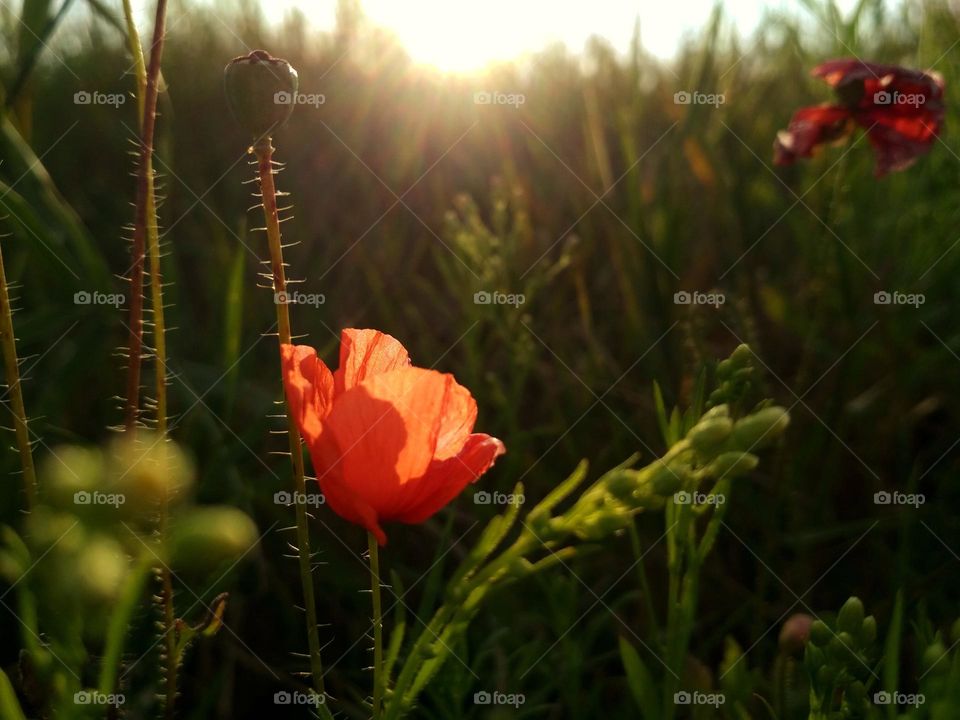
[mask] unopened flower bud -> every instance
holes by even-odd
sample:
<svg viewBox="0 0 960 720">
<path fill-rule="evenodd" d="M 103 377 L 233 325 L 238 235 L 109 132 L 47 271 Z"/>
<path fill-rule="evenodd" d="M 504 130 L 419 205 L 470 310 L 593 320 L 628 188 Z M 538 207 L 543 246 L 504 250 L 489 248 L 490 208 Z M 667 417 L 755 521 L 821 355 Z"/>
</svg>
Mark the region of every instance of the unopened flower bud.
<svg viewBox="0 0 960 720">
<path fill-rule="evenodd" d="M 710 473 L 714 478 L 736 477 L 751 471 L 758 465 L 759 460 L 756 456 L 746 452 L 726 452 L 718 456 L 710 465 Z"/>
<path fill-rule="evenodd" d="M 862 603 L 857 597 L 852 596 L 844 603 L 839 612 L 837 619 L 837 626 L 840 631 L 844 631 L 853 635 L 858 634 L 861 630 L 864 619 L 864 608 Z"/>
<path fill-rule="evenodd" d="M 789 423 L 789 415 L 785 408 L 775 406 L 762 409 L 751 415 L 743 418 L 735 424 L 732 435 L 734 444 L 745 451 L 749 451 L 762 448 L 770 444 L 785 430 Z"/>
<path fill-rule="evenodd" d="M 727 417 L 717 417 L 709 419 L 703 419 L 689 431 L 687 438 L 694 449 L 703 456 L 710 457 L 717 451 L 731 434 L 733 427 L 733 422 Z"/>
<path fill-rule="evenodd" d="M 225 87 L 228 104 L 241 127 L 255 139 L 267 137 L 287 121 L 294 107 L 294 99 L 299 88 L 297 71 L 284 59 L 275 58 L 263 50 L 255 50 L 248 55 L 235 58 L 225 68 Z"/>
<path fill-rule="evenodd" d="M 201 573 L 214 570 L 223 563 L 234 561 L 247 551 L 257 540 L 257 530 L 252 520 L 244 513 L 234 508 L 222 506 L 218 507 L 202 507 L 189 510 L 173 522 L 169 539 L 169 552 L 170 562 L 174 570 L 183 570 Z"/>
<path fill-rule="evenodd" d="M 806 645 L 808 640 L 813 619 L 810 615 L 803 613 L 796 613 L 789 617 L 782 627 L 779 636 L 779 648 L 786 655 L 795 655 L 801 652 Z"/>
</svg>

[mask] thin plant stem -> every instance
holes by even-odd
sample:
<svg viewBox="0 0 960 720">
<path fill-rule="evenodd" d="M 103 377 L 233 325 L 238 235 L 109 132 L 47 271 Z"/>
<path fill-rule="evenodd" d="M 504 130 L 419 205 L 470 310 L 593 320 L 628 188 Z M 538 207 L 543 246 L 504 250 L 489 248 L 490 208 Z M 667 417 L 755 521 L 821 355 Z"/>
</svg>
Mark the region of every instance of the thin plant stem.
<svg viewBox="0 0 960 720">
<path fill-rule="evenodd" d="M 650 634 L 657 638 L 659 625 L 653 604 L 653 600 L 643 560 L 643 554 L 640 541 L 639 534 L 636 527 L 636 522 L 632 522 L 629 527 L 629 532 L 632 548 L 638 569 L 638 575 L 641 591 L 644 597 L 644 607 L 650 627 Z"/>
<path fill-rule="evenodd" d="M 164 308 L 160 259 L 158 220 L 156 211 L 154 175 L 152 165 L 152 126 L 149 137 L 150 148 L 145 158 L 141 155 L 138 195 L 137 229 L 140 229 L 139 196 L 144 177 L 146 181 L 145 193 L 146 241 L 149 255 L 155 362 L 156 429 L 164 443 L 167 431 L 166 356 Z M 149 74 L 146 66 L 130 0 L 124 0 L 123 5 L 129 49 L 133 58 L 137 85 L 138 119 L 143 138 L 147 138 L 145 119 L 147 107 L 152 109 L 151 124 L 155 119 L 158 77 L 163 42 L 165 15 L 165 0 L 158 2 L 154 39 Z M 173 718 L 177 690 L 178 672 L 176 653 L 175 613 L 172 576 L 168 567 L 162 565 L 158 570 L 162 588 L 160 593 L 163 606 L 165 696 L 165 718 Z M 165 497 L 159 510 L 159 533 L 165 536 L 168 517 L 168 504 Z M 152 77 L 152 103 L 150 96 Z M 138 287 L 142 288 L 142 278 Z"/>
<path fill-rule="evenodd" d="M 312 573 L 312 561 L 305 503 L 301 501 L 306 492 L 303 455 L 300 435 L 292 414 L 288 412 L 287 417 L 289 444 L 294 477 L 294 487 L 298 501 L 294 503 L 296 512 L 296 527 L 299 567 L 303 592 L 313 688 L 322 698 L 317 710 L 325 717 L 332 717 L 325 704 L 325 694 Z M 274 299 L 277 314 L 278 336 L 280 344 L 289 344 L 292 340 L 291 326 L 287 304 L 275 301 L 277 297 L 286 293 L 286 282 L 274 179 L 272 139 L 268 136 L 258 140 L 254 148 L 258 166 L 258 175 L 272 267 Z"/>
<path fill-rule="evenodd" d="M 369 555 L 370 566 L 374 632 L 374 679 L 372 713 L 373 720 L 380 720 L 384 687 L 383 668 L 383 652 L 381 590 L 379 563 L 379 551 L 377 539 L 372 533 L 368 533 Z"/>
<path fill-rule="evenodd" d="M 16 440 L 21 463 L 25 494 L 25 501 L 28 511 L 34 507 L 36 496 L 36 479 L 22 390 L 12 317 L 12 310 L 9 297 L 2 255 L 0 253 L 0 340 L 4 357 L 5 377 L 11 402 Z"/>
<path fill-rule="evenodd" d="M 158 0 L 149 66 L 147 72 L 140 133 L 135 219 L 132 255 L 133 263 L 131 274 L 130 335 L 128 349 L 128 366 L 125 426 L 128 432 L 135 432 L 139 412 L 140 379 L 143 349 L 143 282 L 148 213 L 152 206 L 148 199 L 152 185 L 152 160 L 159 75 L 165 32 L 165 21 L 167 0 Z"/>
</svg>

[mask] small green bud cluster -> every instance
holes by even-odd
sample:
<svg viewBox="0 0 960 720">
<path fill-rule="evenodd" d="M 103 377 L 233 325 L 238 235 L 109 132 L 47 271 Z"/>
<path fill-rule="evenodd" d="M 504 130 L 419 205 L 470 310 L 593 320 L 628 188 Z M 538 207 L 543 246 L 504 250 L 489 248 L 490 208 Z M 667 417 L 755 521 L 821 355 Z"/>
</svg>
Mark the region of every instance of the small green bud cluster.
<svg viewBox="0 0 960 720">
<path fill-rule="evenodd" d="M 832 625 L 820 619 L 811 622 L 804 662 L 811 684 L 811 712 L 816 711 L 825 717 L 842 719 L 862 717 L 869 706 L 867 687 L 871 678 L 877 634 L 877 625 L 874 616 L 865 616 L 862 601 L 852 596 L 844 603 Z"/>
<path fill-rule="evenodd" d="M 640 469 L 619 468 L 608 473 L 587 490 L 567 513 L 550 521 L 554 530 L 570 530 L 584 540 L 598 540 L 627 526 L 637 511 L 661 509 L 669 498 L 686 503 L 707 480 L 719 481 L 745 474 L 756 467 L 759 459 L 751 452 L 767 446 L 783 433 L 789 423 L 789 415 L 785 409 L 773 406 L 763 408 L 752 414 L 735 421 L 730 417 L 728 405 L 720 405 L 709 410 L 681 441 L 672 447 L 664 457 Z"/>
<path fill-rule="evenodd" d="M 755 374 L 753 363 L 753 351 L 745 344 L 741 344 L 733 352 L 730 357 L 720 362 L 717 367 L 716 376 L 717 388 L 709 395 L 708 405 L 712 407 L 723 404 L 734 404 L 745 396 Z"/>
</svg>

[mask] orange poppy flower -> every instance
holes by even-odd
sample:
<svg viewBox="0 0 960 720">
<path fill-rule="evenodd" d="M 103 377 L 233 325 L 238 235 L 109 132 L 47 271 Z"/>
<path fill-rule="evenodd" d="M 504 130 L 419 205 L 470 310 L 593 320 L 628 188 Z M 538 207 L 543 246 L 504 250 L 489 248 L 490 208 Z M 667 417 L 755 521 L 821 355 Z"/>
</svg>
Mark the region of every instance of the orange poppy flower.
<svg viewBox="0 0 960 720">
<path fill-rule="evenodd" d="M 457 383 L 452 375 L 412 366 L 407 352 L 399 341 L 377 330 L 344 329 L 341 338 L 339 370 L 332 372 L 309 346 L 283 344 L 281 349 L 284 383 L 289 409 L 308 447 L 320 487 L 330 507 L 344 519 L 367 528 L 383 546 L 387 538 L 379 523 L 386 521 L 421 523 L 449 503 L 470 483 L 478 479 L 506 449 L 501 441 L 488 435 L 472 433 L 478 406 L 468 390 Z"/>
</svg>

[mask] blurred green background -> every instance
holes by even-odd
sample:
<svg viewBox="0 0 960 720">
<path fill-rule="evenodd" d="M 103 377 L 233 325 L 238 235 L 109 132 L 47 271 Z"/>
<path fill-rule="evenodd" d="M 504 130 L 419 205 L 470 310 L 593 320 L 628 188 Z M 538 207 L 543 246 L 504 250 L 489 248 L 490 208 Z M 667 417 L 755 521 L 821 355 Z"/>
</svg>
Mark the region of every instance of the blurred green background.
<svg viewBox="0 0 960 720">
<path fill-rule="evenodd" d="M 521 477 L 532 500 L 540 498 L 584 457 L 598 473 L 639 450 L 647 460 L 664 449 L 653 411 L 652 382 L 658 380 L 669 403 L 685 404 L 698 369 L 747 341 L 762 361 L 766 394 L 792 410 L 793 422 L 782 447 L 737 489 L 705 581 L 693 651 L 705 668 L 717 668 L 728 635 L 745 648 L 762 694 L 785 613 L 834 608 L 856 593 L 885 624 L 897 589 L 903 587 L 909 615 L 948 624 L 958 615 L 960 327 L 954 314 L 960 297 L 960 133 L 957 122 L 960 16 L 948 2 L 860 3 L 852 15 L 806 0 L 804 21 L 771 14 L 747 41 L 719 7 L 671 61 L 656 60 L 638 45 L 625 57 L 598 38 L 581 57 L 559 47 L 470 76 L 442 75 L 414 65 L 397 42 L 344 0 L 334 33 L 316 33 L 295 17 L 271 26 L 255 5 L 172 3 L 156 141 L 165 261 L 172 436 L 196 458 L 198 501 L 234 504 L 252 515 L 264 537 L 247 562 L 215 588 L 190 588 L 205 598 L 230 589 L 227 632 L 202 645 L 183 673 L 183 718 L 282 716 L 271 694 L 295 686 L 304 649 L 296 563 L 285 558 L 292 516 L 272 499 L 290 480 L 277 406 L 280 394 L 271 291 L 257 288 L 267 248 L 254 205 L 246 140 L 229 115 L 222 89 L 222 68 L 232 57 L 263 47 L 299 69 L 302 92 L 323 94 L 323 104 L 299 106 L 275 139 L 279 189 L 290 193 L 287 260 L 299 291 L 324 295 L 322 305 L 293 307 L 293 327 L 334 366 L 340 327 L 376 327 L 402 340 L 417 364 L 454 373 L 479 401 L 478 429 L 504 439 L 509 452 L 478 486 L 508 492 Z M 121 418 L 125 308 L 74 303 L 77 292 L 125 293 L 133 196 L 134 82 L 117 6 L 78 4 L 54 23 L 59 4 L 27 1 L 27 13 L 5 4 L 0 8 L 4 105 L 0 172 L 6 268 L 17 284 L 16 326 L 38 458 L 62 443 L 101 443 Z M 424 699 L 423 718 L 493 717 L 470 702 L 478 689 L 524 692 L 527 717 L 633 717 L 617 651 L 617 634 L 645 633 L 627 537 L 589 559 L 504 595 L 477 620 L 464 656 L 484 683 L 452 661 Z M 797 107 L 831 100 L 829 89 L 807 74 L 819 61 L 847 56 L 937 70 L 946 80 L 947 119 L 942 136 L 914 168 L 878 181 L 865 137 L 787 169 L 772 168 L 772 141 Z M 370 682 L 364 534 L 321 507 L 313 533 L 329 688 L 337 696 Z M 404 602 L 425 618 L 443 576 L 496 509 L 474 504 L 469 493 L 421 527 L 393 527 L 382 561 L 411 587 Z M 3 523 L 17 523 L 20 511 L 17 455 L 0 456 Z M 11 614 L 0 609 L 0 665 L 15 662 L 20 628 Z M 874 505 L 874 492 L 897 489 L 925 494 L 919 510 Z M 919 307 L 874 304 L 877 291 L 924 294 Z M 720 307 L 677 304 L 675 292 L 724 293 Z M 127 94 L 119 106 L 74 103 L 79 91 Z M 524 294 L 521 306 L 476 304 L 475 292 Z M 675 104 L 680 91 L 724 94 L 718 106 Z M 654 546 L 646 560 L 654 589 L 664 582 L 663 552 Z M 477 104 L 475 93 L 522 94 L 523 104 Z M 654 516 L 638 523 L 644 548 L 664 532 Z M 908 641 L 903 654 L 905 690 L 918 660 Z"/>
</svg>

